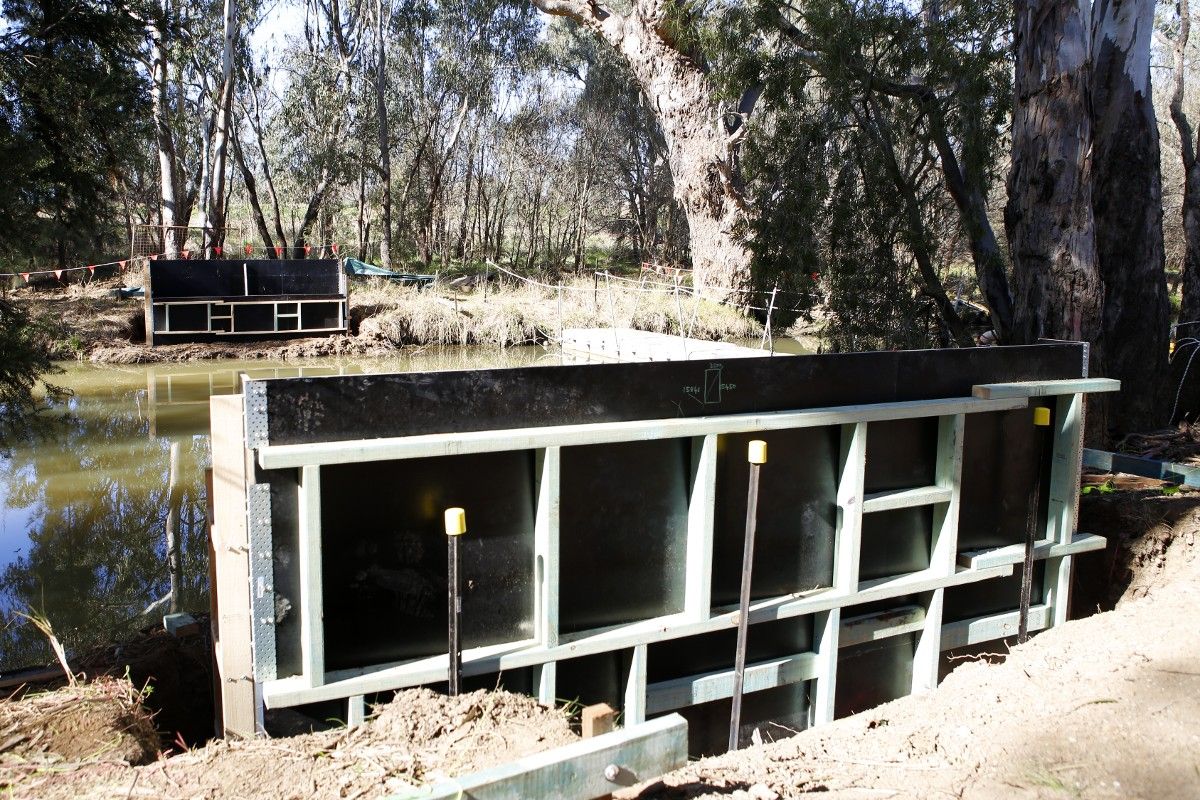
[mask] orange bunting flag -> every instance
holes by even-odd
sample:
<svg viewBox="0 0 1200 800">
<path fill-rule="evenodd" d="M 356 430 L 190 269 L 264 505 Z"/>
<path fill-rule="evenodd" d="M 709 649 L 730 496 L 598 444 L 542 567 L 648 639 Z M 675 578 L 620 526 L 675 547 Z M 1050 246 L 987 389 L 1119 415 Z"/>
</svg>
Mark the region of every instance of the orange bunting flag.
<svg viewBox="0 0 1200 800">
<path fill-rule="evenodd" d="M 250 256 L 252 252 L 253 247 L 249 244 L 244 245 L 244 251 L 246 256 Z"/>
<path fill-rule="evenodd" d="M 56 279 L 61 281 L 63 270 L 59 269 L 53 271 L 55 275 Z"/>
<path fill-rule="evenodd" d="M 222 252 L 222 247 L 220 246 L 214 246 L 213 251 L 216 256 L 221 256 Z"/>
<path fill-rule="evenodd" d="M 89 265 L 87 268 L 91 274 L 95 275 L 94 274 L 96 268 L 97 267 L 93 265 Z"/>
<path fill-rule="evenodd" d="M 27 283 L 29 282 L 29 277 L 30 273 L 28 272 L 21 272 L 23 273 L 19 273 L 23 280 Z"/>
<path fill-rule="evenodd" d="M 307 245 L 305 245 L 303 249 L 306 256 L 310 254 L 311 250 L 311 246 Z"/>
<path fill-rule="evenodd" d="M 277 258 L 282 258 L 284 248 L 280 246 L 275 246 L 274 251 Z"/>
</svg>

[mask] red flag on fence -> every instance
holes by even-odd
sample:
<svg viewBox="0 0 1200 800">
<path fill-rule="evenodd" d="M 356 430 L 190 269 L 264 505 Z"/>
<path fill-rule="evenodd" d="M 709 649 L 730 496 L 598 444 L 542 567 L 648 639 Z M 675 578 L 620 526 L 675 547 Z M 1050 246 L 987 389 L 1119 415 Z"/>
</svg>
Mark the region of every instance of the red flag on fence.
<svg viewBox="0 0 1200 800">
<path fill-rule="evenodd" d="M 334 255 L 337 255 L 338 251 L 338 244 L 331 244 L 331 248 Z"/>
<path fill-rule="evenodd" d="M 306 256 L 306 257 L 310 254 L 311 250 L 311 246 L 307 245 L 305 245 L 303 249 Z"/>
<path fill-rule="evenodd" d="M 274 251 L 277 258 L 282 258 L 283 250 L 284 248 L 281 246 L 275 246 Z"/>
<path fill-rule="evenodd" d="M 122 260 L 118 262 L 119 264 L 119 268 L 121 272 L 125 272 L 124 271 L 126 267 L 126 260 Z"/>
<path fill-rule="evenodd" d="M 184 260 L 190 259 L 190 251 L 188 250 L 183 250 L 182 252 L 182 256 Z"/>
<path fill-rule="evenodd" d="M 90 274 L 94 275 L 95 270 L 97 266 L 91 265 L 90 265 L 86 268 L 88 269 Z"/>
<path fill-rule="evenodd" d="M 19 273 L 24 281 L 27 283 L 29 282 L 29 277 L 30 273 L 28 272 L 21 272 L 23 273 Z"/>
<path fill-rule="evenodd" d="M 214 246 L 213 249 L 215 255 L 217 256 L 221 256 L 222 254 L 222 247 L 220 246 Z"/>
<path fill-rule="evenodd" d="M 244 251 L 246 256 L 250 256 L 253 248 L 250 244 L 244 244 Z"/>
<path fill-rule="evenodd" d="M 55 270 L 54 271 L 54 272 L 56 279 L 61 281 L 63 270 L 59 269 Z"/>
</svg>

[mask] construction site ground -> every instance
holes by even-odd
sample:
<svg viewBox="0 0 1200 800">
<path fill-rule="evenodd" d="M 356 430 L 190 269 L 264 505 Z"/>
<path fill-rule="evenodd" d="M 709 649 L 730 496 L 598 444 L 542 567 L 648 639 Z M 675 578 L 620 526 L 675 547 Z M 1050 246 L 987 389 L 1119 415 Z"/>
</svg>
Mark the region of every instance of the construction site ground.
<svg viewBox="0 0 1200 800">
<path fill-rule="evenodd" d="M 1200 796 L 1200 563 L 1196 557 L 1200 496 L 1143 491 L 1084 497 L 1080 529 L 1110 537 L 1110 550 L 1078 564 L 1077 610 L 1115 607 L 1042 633 L 1022 646 L 993 648 L 997 656 L 961 660 L 936 691 L 899 700 L 796 736 L 782 729 L 761 730 L 764 744 L 700 761 L 617 795 L 628 798 L 767 798 L 808 796 L 848 798 L 1195 798 Z M 218 742 L 169 755 L 170 731 L 159 739 L 159 754 L 152 756 L 134 697 L 109 685 L 101 691 L 65 688 L 64 693 L 90 691 L 74 706 L 95 715 L 97 704 L 112 703 L 107 727 L 69 719 L 71 705 L 39 693 L 8 701 L 0 718 L 0 788 L 10 797 L 336 797 L 419 796 L 420 786 L 441 776 L 463 774 L 573 740 L 565 716 L 521 696 L 480 692 L 452 700 L 422 689 L 404 693 L 361 728 L 235 743 Z M 79 733 L 71 738 L 38 733 L 63 726 Z"/>
</svg>

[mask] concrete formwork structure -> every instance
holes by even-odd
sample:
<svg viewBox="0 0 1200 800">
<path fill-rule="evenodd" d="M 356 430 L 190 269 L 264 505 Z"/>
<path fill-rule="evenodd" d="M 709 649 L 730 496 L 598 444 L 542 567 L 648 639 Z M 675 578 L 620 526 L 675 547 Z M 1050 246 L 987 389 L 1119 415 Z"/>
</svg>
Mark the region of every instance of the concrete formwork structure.
<svg viewBox="0 0 1200 800">
<path fill-rule="evenodd" d="M 944 652 L 1016 634 L 1019 573 L 1027 524 L 1036 525 L 1036 584 L 1028 625 L 1036 631 L 1067 619 L 1072 555 L 1104 547 L 1103 538 L 1075 532 L 1084 394 L 1117 389 L 1116 381 L 1086 378 L 1086 346 L 1068 342 L 1025 347 L 859 354 L 246 381 L 241 395 L 213 398 L 215 617 L 225 732 L 252 736 L 265 709 L 343 700 L 350 723 L 363 719 L 365 696 L 447 680 L 444 508 L 466 508 L 463 667 L 470 683 L 530 692 L 549 704 L 557 699 L 611 703 L 629 725 L 677 710 L 688 719 L 692 752 L 722 750 L 729 718 L 747 472 L 746 441 L 764 438 L 772 455 L 762 474 L 743 727 L 747 730 L 772 722 L 795 730 L 937 685 Z M 1050 426 L 1033 426 L 1031 404 L 1050 409 Z"/>
<path fill-rule="evenodd" d="M 148 280 L 143 292 L 147 342 L 151 345 L 224 339 L 326 334 L 347 331 L 347 280 L 339 261 L 326 259 L 270 260 L 223 260 L 159 259 L 150 261 Z"/>
</svg>

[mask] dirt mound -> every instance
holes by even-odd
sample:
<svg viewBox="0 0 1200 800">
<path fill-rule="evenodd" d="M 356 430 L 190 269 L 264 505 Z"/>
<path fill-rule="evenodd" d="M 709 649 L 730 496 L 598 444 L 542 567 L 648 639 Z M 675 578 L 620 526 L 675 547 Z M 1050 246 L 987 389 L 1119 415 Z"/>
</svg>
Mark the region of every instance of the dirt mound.
<svg viewBox="0 0 1200 800">
<path fill-rule="evenodd" d="M 44 799 L 98 796 L 285 798 L 334 797 L 371 797 L 412 792 L 422 785 L 478 770 L 575 741 L 565 716 L 523 695 L 480 691 L 450 699 L 425 689 L 400 691 L 392 702 L 376 707 L 376 715 L 360 727 L 276 739 L 218 742 L 134 769 L 110 762 L 78 764 L 50 775 L 19 774 L 9 789 L 14 796 Z"/>
<path fill-rule="evenodd" d="M 1195 798 L 1200 792 L 1200 764 L 1195 757 L 1200 736 L 1200 674 L 1195 665 L 1200 643 L 1194 612 L 1200 601 L 1200 559 L 1196 558 L 1197 503 L 1188 498 L 1138 496 L 1106 500 L 1123 513 L 1109 515 L 1115 526 L 1125 527 L 1133 561 L 1126 596 L 1114 610 L 1054 628 L 1015 648 L 1002 663 L 970 662 L 955 669 L 935 692 L 908 697 L 778 742 L 696 762 L 641 791 L 642 798 L 744 797 L 793 798 L 820 791 L 823 797 L 1014 798 Z M 1141 513 L 1145 528 L 1132 529 L 1129 516 Z"/>
<path fill-rule="evenodd" d="M 448 776 L 501 764 L 520 756 L 571 743 L 576 740 L 564 715 L 541 705 L 531 697 L 505 692 L 478 691 L 452 698 L 424 688 L 401 693 L 395 701 L 383 707 L 372 726 L 371 735 L 374 740 L 405 748 L 417 755 L 421 762 L 438 765 L 437 770 Z"/>
<path fill-rule="evenodd" d="M 13 778 L 12 771 L 20 772 L 25 767 L 36 770 L 57 762 L 84 762 L 113 761 L 131 764 L 144 764 L 154 759 L 159 751 L 159 741 L 153 722 L 142 706 L 142 696 L 127 680 L 104 677 L 90 683 L 76 685 L 0 703 L 0 784 L 7 786 Z"/>
</svg>

